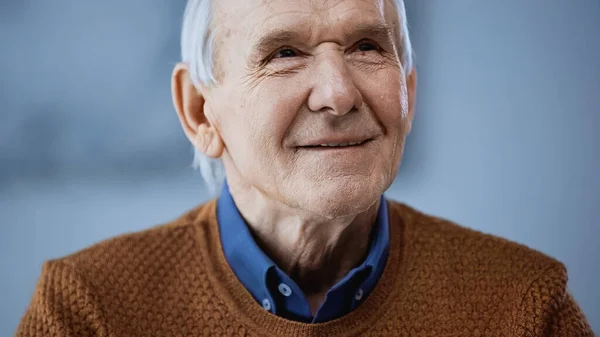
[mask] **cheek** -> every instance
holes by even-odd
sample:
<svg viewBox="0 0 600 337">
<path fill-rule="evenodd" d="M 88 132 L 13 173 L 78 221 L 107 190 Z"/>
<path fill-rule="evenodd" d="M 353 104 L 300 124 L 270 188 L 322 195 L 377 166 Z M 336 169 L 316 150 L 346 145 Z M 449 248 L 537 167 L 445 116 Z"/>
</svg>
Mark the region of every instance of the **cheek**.
<svg viewBox="0 0 600 337">
<path fill-rule="evenodd" d="M 408 108 L 406 90 L 406 86 L 399 71 L 391 71 L 374 77 L 364 85 L 362 91 L 366 102 L 371 108 L 384 129 L 387 136 L 395 138 L 403 138 L 408 121 Z"/>
<path fill-rule="evenodd" d="M 230 155 L 236 166 L 245 166 L 248 157 L 244 156 L 249 152 L 247 146 L 253 143 L 249 140 L 256 132 L 253 130 L 257 127 L 251 123 L 253 119 L 247 119 L 248 115 L 243 112 L 250 108 L 240 103 L 239 97 L 239 92 L 227 87 L 222 87 L 219 93 L 213 97 L 213 101 L 218 102 L 214 115 L 216 116 L 215 122 L 216 126 L 225 145 L 226 150 Z"/>
<path fill-rule="evenodd" d="M 386 182 L 392 181 L 395 177 L 401 161 L 405 139 L 409 129 L 410 125 L 408 109 L 406 87 L 401 71 L 390 71 L 379 76 L 370 77 L 368 84 L 364 88 L 363 92 L 366 99 L 366 103 L 370 106 L 378 121 L 384 129 L 384 137 L 379 150 L 383 155 L 378 157 L 383 175 L 382 179 Z"/>
<path fill-rule="evenodd" d="M 280 80 L 273 83 L 265 84 L 250 98 L 252 101 L 251 108 L 245 110 L 245 120 L 248 125 L 252 125 L 254 129 L 256 139 L 262 141 L 262 146 L 266 146 L 274 150 L 282 150 L 282 142 L 292 123 L 302 105 L 302 99 L 298 93 L 298 89 L 292 89 Z"/>
<path fill-rule="evenodd" d="M 289 161 L 282 144 L 284 138 L 297 113 L 302 106 L 302 98 L 297 87 L 289 85 L 283 80 L 278 80 L 271 83 L 262 82 L 260 86 L 249 91 L 237 100 L 239 104 L 229 111 L 225 123 L 227 123 L 227 134 L 223 137 L 228 140 L 228 149 L 232 157 L 238 166 L 246 172 L 263 176 L 269 171 L 273 171 L 271 175 L 281 172 L 280 168 Z M 230 101 L 237 101 L 230 95 L 226 99 Z"/>
</svg>

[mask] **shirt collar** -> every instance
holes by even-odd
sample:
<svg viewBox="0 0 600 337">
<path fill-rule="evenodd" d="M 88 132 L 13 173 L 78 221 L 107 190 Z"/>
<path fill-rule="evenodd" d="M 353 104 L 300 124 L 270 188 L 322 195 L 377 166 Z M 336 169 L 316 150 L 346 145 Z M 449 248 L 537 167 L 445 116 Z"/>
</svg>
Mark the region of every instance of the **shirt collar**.
<svg viewBox="0 0 600 337">
<path fill-rule="evenodd" d="M 368 267 L 371 271 L 366 278 L 361 287 L 366 295 L 372 291 L 383 272 L 386 264 L 389 250 L 389 217 L 388 213 L 387 202 L 384 196 L 382 196 L 380 202 L 376 223 L 371 236 L 368 254 L 362 265 L 357 268 L 361 269 Z"/>
<path fill-rule="evenodd" d="M 369 248 L 369 252 L 365 261 L 365 265 L 372 267 L 376 269 L 384 266 L 386 261 L 385 256 L 387 254 L 389 247 L 389 218 L 388 214 L 387 203 L 383 195 L 381 198 L 375 226 L 371 235 L 371 240 Z"/>
</svg>

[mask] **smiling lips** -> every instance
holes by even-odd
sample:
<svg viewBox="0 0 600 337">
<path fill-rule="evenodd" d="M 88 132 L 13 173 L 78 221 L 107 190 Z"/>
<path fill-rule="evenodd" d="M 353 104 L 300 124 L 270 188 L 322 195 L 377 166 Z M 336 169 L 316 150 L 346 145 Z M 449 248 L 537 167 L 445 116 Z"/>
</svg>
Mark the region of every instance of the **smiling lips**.
<svg viewBox="0 0 600 337">
<path fill-rule="evenodd" d="M 371 140 L 372 139 L 365 139 L 365 140 L 344 141 L 340 142 L 332 141 L 315 142 L 318 144 L 312 145 L 308 145 L 302 146 L 300 147 L 309 148 L 338 148 L 343 147 L 358 146 L 363 144 Z"/>
</svg>

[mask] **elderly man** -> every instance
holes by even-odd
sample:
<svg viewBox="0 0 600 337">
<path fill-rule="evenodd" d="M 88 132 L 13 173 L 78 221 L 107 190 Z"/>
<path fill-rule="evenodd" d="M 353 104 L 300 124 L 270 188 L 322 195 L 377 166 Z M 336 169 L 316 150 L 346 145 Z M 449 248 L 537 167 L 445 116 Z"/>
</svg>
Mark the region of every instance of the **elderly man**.
<svg viewBox="0 0 600 337">
<path fill-rule="evenodd" d="M 416 75 L 402 0 L 331 0 L 309 1 L 275 0 L 190 0 L 186 8 L 182 36 L 183 62 L 175 67 L 172 79 L 173 101 L 185 133 L 196 149 L 196 163 L 211 186 L 222 186 L 219 198 L 196 208 L 169 224 L 109 240 L 72 255 L 45 264 L 36 292 L 16 334 L 20 336 L 427 336 L 589 336 L 593 334 L 577 304 L 566 288 L 567 276 L 564 264 L 526 247 L 467 229 L 382 197 L 396 176 L 415 107 Z"/>
</svg>

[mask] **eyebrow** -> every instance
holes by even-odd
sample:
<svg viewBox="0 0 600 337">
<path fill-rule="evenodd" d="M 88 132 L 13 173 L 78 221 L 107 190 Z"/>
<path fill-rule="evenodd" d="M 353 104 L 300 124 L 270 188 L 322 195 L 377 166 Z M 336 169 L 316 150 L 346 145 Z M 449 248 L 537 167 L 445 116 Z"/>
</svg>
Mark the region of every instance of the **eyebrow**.
<svg viewBox="0 0 600 337">
<path fill-rule="evenodd" d="M 287 44 L 292 44 L 292 42 L 300 40 L 303 34 L 293 30 L 279 28 L 271 31 L 257 40 L 253 45 L 251 50 L 253 54 L 266 55 L 272 52 L 277 48 Z M 384 22 L 372 22 L 359 24 L 345 31 L 345 36 L 354 38 L 363 37 L 373 38 L 378 41 L 393 42 L 394 30 L 392 26 Z"/>
<path fill-rule="evenodd" d="M 297 32 L 285 29 L 278 28 L 271 31 L 267 34 L 263 36 L 255 43 L 253 45 L 252 49 L 253 53 L 257 53 L 259 55 L 266 55 L 270 53 L 275 49 L 283 45 L 289 44 L 293 41 L 298 41 L 301 35 Z"/>
<path fill-rule="evenodd" d="M 372 38 L 379 41 L 393 41 L 394 34 L 394 30 L 392 26 L 387 23 L 383 22 L 374 22 L 372 23 L 368 23 L 360 24 L 351 30 L 346 32 L 346 36 L 364 36 Z"/>
</svg>

